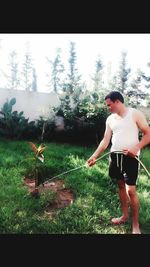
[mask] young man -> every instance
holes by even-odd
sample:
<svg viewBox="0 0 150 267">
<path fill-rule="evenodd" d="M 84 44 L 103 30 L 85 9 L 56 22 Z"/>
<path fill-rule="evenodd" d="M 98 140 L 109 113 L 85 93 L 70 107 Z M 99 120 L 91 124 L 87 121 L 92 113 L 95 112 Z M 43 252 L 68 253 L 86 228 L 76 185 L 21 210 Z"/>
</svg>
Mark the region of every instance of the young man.
<svg viewBox="0 0 150 267">
<path fill-rule="evenodd" d="M 128 220 L 128 199 L 130 204 L 132 217 L 132 234 L 141 234 L 138 217 L 139 207 L 139 202 L 136 190 L 136 182 L 138 174 L 138 162 L 135 157 L 139 155 L 141 149 L 145 146 L 150 143 L 150 128 L 146 119 L 143 113 L 137 109 L 126 107 L 124 103 L 124 99 L 120 92 L 116 91 L 111 91 L 105 98 L 105 102 L 109 110 L 112 114 L 107 117 L 106 123 L 106 127 L 103 139 L 91 157 L 87 161 L 88 165 L 91 166 L 95 164 L 97 158 L 108 146 L 111 140 L 110 159 L 109 172 L 110 177 L 118 179 L 117 180 L 119 191 L 119 195 L 121 207 L 123 213 L 121 217 L 117 218 L 114 218 L 110 221 L 115 225 L 123 223 Z M 141 140 L 139 140 L 139 129 L 143 134 Z M 117 153 L 114 151 L 121 151 L 121 153 Z"/>
</svg>

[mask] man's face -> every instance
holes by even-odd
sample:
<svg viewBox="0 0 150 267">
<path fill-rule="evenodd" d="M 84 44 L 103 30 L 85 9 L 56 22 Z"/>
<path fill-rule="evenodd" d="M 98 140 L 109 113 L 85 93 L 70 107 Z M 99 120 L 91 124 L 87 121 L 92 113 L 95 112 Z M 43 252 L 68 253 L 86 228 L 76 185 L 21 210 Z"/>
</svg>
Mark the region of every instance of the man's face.
<svg viewBox="0 0 150 267">
<path fill-rule="evenodd" d="M 112 113 L 116 113 L 117 111 L 118 101 L 117 100 L 114 102 L 110 99 L 109 98 L 105 100 L 106 105 L 110 112 Z"/>
</svg>

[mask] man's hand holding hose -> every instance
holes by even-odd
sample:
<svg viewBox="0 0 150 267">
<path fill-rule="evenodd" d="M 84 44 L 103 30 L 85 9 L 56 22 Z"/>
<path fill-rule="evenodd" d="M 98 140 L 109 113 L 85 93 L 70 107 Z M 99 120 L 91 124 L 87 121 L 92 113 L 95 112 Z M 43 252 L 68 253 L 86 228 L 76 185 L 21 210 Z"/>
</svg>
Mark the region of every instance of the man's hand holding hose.
<svg viewBox="0 0 150 267">
<path fill-rule="evenodd" d="M 87 161 L 87 163 L 89 167 L 93 166 L 96 162 L 96 158 L 93 156 L 94 157 L 90 157 Z"/>
<path fill-rule="evenodd" d="M 134 145 L 136 146 L 133 146 L 127 149 L 123 149 L 123 154 L 126 155 L 133 157 L 136 157 L 138 155 L 139 149 L 140 151 L 139 145 Z"/>
</svg>

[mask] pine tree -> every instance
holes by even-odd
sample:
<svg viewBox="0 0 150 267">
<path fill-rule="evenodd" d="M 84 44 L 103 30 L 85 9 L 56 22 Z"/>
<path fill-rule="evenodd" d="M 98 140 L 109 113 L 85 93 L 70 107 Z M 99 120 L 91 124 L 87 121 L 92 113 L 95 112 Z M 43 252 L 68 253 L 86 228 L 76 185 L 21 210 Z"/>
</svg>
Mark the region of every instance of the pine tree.
<svg viewBox="0 0 150 267">
<path fill-rule="evenodd" d="M 10 89 L 18 89 L 19 83 L 18 73 L 18 69 L 17 54 L 15 50 L 13 50 L 13 51 L 9 53 L 9 60 L 8 67 L 8 71 L 7 73 L 2 70 L 1 71 L 2 75 L 3 73 L 3 78 L 4 76 L 6 80 L 6 84 L 5 86 Z"/>
<path fill-rule="evenodd" d="M 144 73 L 143 71 L 142 76 L 142 77 L 145 83 L 146 98 L 147 102 L 146 100 L 148 108 L 150 105 L 150 78 L 149 71 L 150 65 L 150 61 L 148 61 L 147 66 L 147 70 L 148 74 Z"/>
<path fill-rule="evenodd" d="M 37 92 L 37 77 L 35 68 L 33 68 L 32 71 L 33 71 L 32 84 L 32 91 Z"/>
<path fill-rule="evenodd" d="M 50 60 L 47 57 L 47 60 L 50 64 L 52 69 L 51 78 L 48 84 L 48 86 L 51 86 L 52 84 L 52 89 L 55 93 L 59 93 L 59 92 L 62 88 L 62 75 L 64 72 L 64 66 L 62 62 L 60 54 L 61 50 L 62 49 L 57 49 L 56 54 L 56 58 L 55 56 L 54 61 Z M 48 77 L 51 77 L 49 76 L 51 75 L 47 74 Z"/>
<path fill-rule="evenodd" d="M 103 86 L 103 79 L 102 81 L 103 75 L 103 66 L 102 61 L 99 55 L 98 58 L 97 58 L 95 66 L 96 68 L 94 77 L 92 79 L 94 82 L 93 91 L 99 93 L 101 90 L 102 92 Z"/>
<path fill-rule="evenodd" d="M 76 103 L 80 100 L 79 99 L 80 95 L 82 91 L 82 86 L 80 82 L 81 76 L 82 75 L 78 75 L 78 71 L 76 67 L 76 57 L 75 44 L 74 42 L 70 42 L 70 56 L 68 61 L 69 63 L 69 73 L 68 73 L 66 82 L 64 83 L 63 92 L 64 90 L 69 97 L 71 96 L 75 104 Z"/>
<path fill-rule="evenodd" d="M 130 77 L 128 77 L 131 70 L 131 69 L 126 67 L 127 63 L 126 56 L 127 58 L 127 52 L 123 51 L 122 51 L 121 55 L 121 59 L 119 68 L 118 75 L 116 77 L 116 88 L 117 86 L 116 90 L 120 91 L 121 93 L 126 94 L 127 84 L 128 78 Z"/>
<path fill-rule="evenodd" d="M 138 105 L 142 105 L 142 101 L 140 100 L 144 100 L 146 96 L 146 94 L 143 89 L 142 78 L 143 73 L 142 72 L 140 69 L 137 69 L 137 70 L 134 77 L 133 77 L 131 81 L 130 86 L 127 91 L 126 93 L 129 98 L 129 104 L 133 106 L 133 107 L 137 107 Z"/>
<path fill-rule="evenodd" d="M 22 81 L 22 87 L 27 91 L 32 91 L 32 76 L 33 68 L 31 55 L 27 46 L 27 50 L 24 56 L 23 68 L 22 73 L 22 78 L 21 83 Z"/>
</svg>

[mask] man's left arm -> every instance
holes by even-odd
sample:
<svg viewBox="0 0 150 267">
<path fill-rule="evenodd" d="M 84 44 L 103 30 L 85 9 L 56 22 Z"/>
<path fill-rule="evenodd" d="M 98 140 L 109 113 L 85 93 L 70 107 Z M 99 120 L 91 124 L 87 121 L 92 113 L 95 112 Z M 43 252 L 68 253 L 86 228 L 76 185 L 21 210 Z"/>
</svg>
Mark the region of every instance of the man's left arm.
<svg viewBox="0 0 150 267">
<path fill-rule="evenodd" d="M 141 131 L 143 135 L 137 146 L 140 149 L 138 150 L 142 149 L 142 148 L 150 143 L 150 128 L 146 119 L 144 115 L 141 111 L 136 111 L 135 118 L 136 116 L 136 122 L 138 127 Z"/>
<path fill-rule="evenodd" d="M 125 149 L 124 154 L 128 154 L 134 157 L 135 156 L 136 156 L 139 151 L 140 150 L 144 147 L 150 143 L 150 128 L 147 121 L 145 116 L 141 111 L 137 110 L 135 110 L 134 117 L 135 123 L 136 121 L 137 126 L 140 130 L 142 133 L 143 134 L 141 139 L 137 145 L 133 147 L 128 149 L 127 152 Z"/>
</svg>

